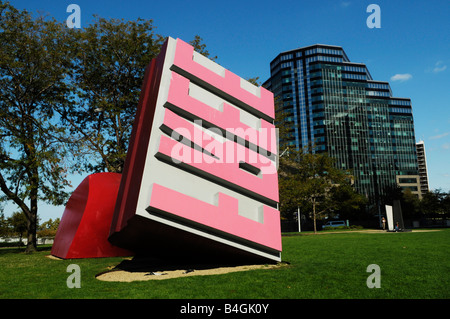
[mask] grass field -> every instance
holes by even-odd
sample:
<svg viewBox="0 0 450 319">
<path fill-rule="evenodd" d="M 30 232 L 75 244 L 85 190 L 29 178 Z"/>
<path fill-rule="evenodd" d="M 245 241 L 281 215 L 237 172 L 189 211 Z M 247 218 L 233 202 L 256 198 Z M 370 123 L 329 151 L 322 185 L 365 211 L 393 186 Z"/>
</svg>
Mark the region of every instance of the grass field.
<svg viewBox="0 0 450 319">
<path fill-rule="evenodd" d="M 274 269 L 254 270 L 227 274 L 207 276 L 196 276 L 165 280 L 155 280 L 126 283 L 122 282 L 106 282 L 96 279 L 96 275 L 121 262 L 124 258 L 108 258 L 73 260 L 56 260 L 45 257 L 50 254 L 50 247 L 43 248 L 37 253 L 28 256 L 20 250 L 11 248 L 0 248 L 0 299 L 21 298 L 47 298 L 51 299 L 66 298 L 110 298 L 215 299 L 305 299 L 365 299 L 369 298 L 400 299 L 448 299 L 450 295 L 450 229 L 441 229 L 436 231 L 424 232 L 415 231 L 404 233 L 365 233 L 353 232 L 325 233 L 318 235 L 307 235 L 283 236 L 282 260 L 290 264 Z M 81 288 L 68 289 L 66 282 L 69 274 L 66 267 L 71 264 L 78 264 L 81 270 Z M 366 272 L 369 264 L 377 264 L 380 268 L 380 288 L 368 288 L 366 282 L 371 272 Z"/>
</svg>

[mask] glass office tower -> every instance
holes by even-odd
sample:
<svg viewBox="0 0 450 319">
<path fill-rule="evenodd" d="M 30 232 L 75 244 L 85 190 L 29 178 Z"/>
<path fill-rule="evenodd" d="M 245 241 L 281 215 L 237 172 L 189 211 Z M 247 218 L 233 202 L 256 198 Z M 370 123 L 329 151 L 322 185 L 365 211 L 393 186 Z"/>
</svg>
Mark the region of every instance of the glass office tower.
<svg viewBox="0 0 450 319">
<path fill-rule="evenodd" d="M 326 45 L 315 45 L 280 53 L 270 64 L 271 77 L 262 85 L 273 92 L 284 114 L 288 129 L 287 143 L 292 147 L 299 149 L 313 143 L 315 147 L 312 152 L 326 152 L 337 161 L 339 168 L 352 170 L 355 180 L 355 188 L 362 194 L 366 195 L 372 203 L 378 203 L 389 187 L 394 187 L 397 183 L 397 176 L 418 176 L 418 169 L 412 109 L 410 99 L 393 97 L 389 83 L 373 80 L 365 64 L 351 62 L 341 47 Z"/>
</svg>

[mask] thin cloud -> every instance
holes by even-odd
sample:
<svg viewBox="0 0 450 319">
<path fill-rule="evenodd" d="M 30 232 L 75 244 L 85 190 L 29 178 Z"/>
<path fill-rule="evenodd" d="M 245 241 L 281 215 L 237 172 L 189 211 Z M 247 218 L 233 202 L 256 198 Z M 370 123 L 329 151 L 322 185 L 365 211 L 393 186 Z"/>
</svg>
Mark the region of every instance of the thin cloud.
<svg viewBox="0 0 450 319">
<path fill-rule="evenodd" d="M 446 132 L 444 133 L 430 137 L 429 139 L 432 140 L 439 139 L 444 137 L 450 134 L 450 132 Z"/>
<path fill-rule="evenodd" d="M 393 81 L 398 81 L 402 82 L 410 80 L 412 77 L 412 75 L 408 73 L 404 74 L 396 74 L 390 78 L 392 82 Z"/>
<path fill-rule="evenodd" d="M 438 63 L 437 61 L 433 70 L 434 73 L 438 73 L 443 71 L 446 70 L 447 66 L 448 65 L 444 65 L 442 61 L 438 61 Z"/>
<path fill-rule="evenodd" d="M 348 7 L 351 3 L 352 2 L 346 1 L 342 1 L 341 4 L 342 7 Z"/>
</svg>

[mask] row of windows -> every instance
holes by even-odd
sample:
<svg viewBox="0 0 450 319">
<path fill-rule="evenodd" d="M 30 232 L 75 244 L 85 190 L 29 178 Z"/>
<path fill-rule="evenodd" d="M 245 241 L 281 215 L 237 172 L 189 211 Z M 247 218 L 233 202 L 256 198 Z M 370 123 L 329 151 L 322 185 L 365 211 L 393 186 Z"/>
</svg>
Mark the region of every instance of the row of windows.
<svg viewBox="0 0 450 319">
<path fill-rule="evenodd" d="M 405 139 L 401 137 L 402 138 L 395 138 L 395 136 L 393 136 L 392 141 L 393 145 L 407 145 L 409 144 L 410 149 L 411 147 L 411 151 L 414 151 L 414 145 L 413 141 L 409 139 Z"/>
<path fill-rule="evenodd" d="M 342 97 L 342 94 L 346 93 L 351 93 L 353 92 L 343 89 L 336 92 L 341 94 L 326 94 L 327 100 L 333 99 L 341 99 L 343 103 L 348 102 L 348 103 L 353 102 L 364 103 L 364 99 L 358 98 L 356 100 L 353 98 Z M 412 114 L 412 109 L 410 108 L 393 107 L 389 107 L 389 113 L 393 113 Z M 292 97 L 295 98 L 295 94 L 292 94 L 292 86 L 283 86 L 283 92 L 291 91 L 288 93 L 283 93 L 283 99 L 288 99 Z M 374 101 L 375 100 L 366 100 L 368 103 L 367 110 L 371 112 L 378 112 L 382 110 L 379 108 L 384 105 L 380 105 L 380 107 L 377 107 L 372 106 Z M 311 99 L 312 102 L 323 101 L 325 96 L 319 95 L 321 96 L 316 96 Z M 316 88 L 311 90 L 311 94 L 323 93 L 323 88 Z M 402 119 L 409 121 L 412 119 L 409 117 Z M 333 108 L 333 104 L 328 103 L 329 107 Z M 299 87 L 303 90 L 303 86 Z"/>
<path fill-rule="evenodd" d="M 415 178 L 399 178 L 399 183 L 417 183 L 417 179 Z"/>
<path fill-rule="evenodd" d="M 389 131 L 383 132 L 386 134 L 379 134 L 380 132 L 374 135 L 374 131 L 370 129 L 369 132 L 370 139 L 369 140 L 371 144 L 381 144 L 392 143 L 392 145 L 396 146 L 398 151 L 414 152 L 415 148 L 415 144 L 410 141 L 414 136 L 414 132 L 410 130 L 408 131 L 390 131 L 388 126 L 385 128 Z M 325 131 L 323 126 L 329 126 L 329 132 L 332 126 L 336 128 L 343 125 L 344 123 L 340 121 L 329 120 L 324 118 L 324 114 L 321 112 L 312 115 L 314 119 L 312 127 L 313 135 L 320 134 L 324 134 Z M 366 123 L 353 121 L 350 124 L 350 129 L 363 129 Z M 300 128 L 306 131 L 306 118 L 301 116 Z M 296 122 L 296 116 L 289 116 L 284 119 L 289 122 Z M 359 135 L 358 130 L 353 133 Z M 361 138 L 357 138 L 358 142 Z"/>
<path fill-rule="evenodd" d="M 374 91 L 367 91 L 367 96 L 378 96 L 391 97 L 391 96 L 390 92 Z M 334 90 L 334 93 L 344 94 L 349 93 L 353 94 L 354 92 L 353 90 L 347 89 L 342 89 L 340 90 Z M 323 87 L 319 87 L 317 88 L 313 88 L 311 94 L 323 92 Z M 283 79 L 283 83 L 287 83 L 290 82 L 290 79 Z M 336 76 L 332 72 L 330 75 L 332 78 Z M 339 78 L 342 76 L 339 74 L 337 74 L 337 77 Z M 361 91 L 357 91 L 358 93 L 363 94 L 363 92 Z M 327 80 L 325 79 L 325 81 L 329 81 Z"/>
<path fill-rule="evenodd" d="M 283 61 L 287 60 L 292 59 L 293 55 L 292 57 L 292 54 L 288 54 L 286 55 L 282 55 L 280 58 L 281 61 Z"/>
<path fill-rule="evenodd" d="M 348 65 L 343 65 L 342 68 L 342 70 L 346 71 L 355 72 L 366 73 L 366 69 L 367 68 L 363 67 Z"/>
<path fill-rule="evenodd" d="M 415 161 L 415 156 L 413 155 L 396 155 L 395 154 L 394 159 L 396 159 L 398 163 L 398 167 L 401 168 L 405 169 L 410 168 L 417 168 L 417 165 Z M 413 175 L 417 175 L 415 174 L 410 174 Z"/>
<path fill-rule="evenodd" d="M 305 55 L 310 55 L 319 53 L 320 54 L 327 54 L 342 55 L 342 51 L 340 50 L 325 48 L 313 48 L 315 49 L 310 49 L 305 52 Z"/>
<path fill-rule="evenodd" d="M 373 121 L 374 122 L 379 121 L 384 122 L 382 121 L 386 121 L 387 118 L 386 115 L 376 114 L 369 114 L 367 115 L 369 120 L 369 121 Z"/>
<path fill-rule="evenodd" d="M 309 109 L 313 111 L 317 110 L 321 110 L 325 108 L 330 109 L 336 109 L 342 106 L 348 116 L 353 115 L 352 110 L 357 112 L 356 114 L 367 116 L 370 122 L 375 122 L 377 121 L 386 122 L 387 118 L 387 114 L 381 114 L 380 112 L 385 112 L 379 107 L 375 107 L 369 106 L 366 110 L 374 114 L 366 114 L 363 109 L 350 109 L 350 112 L 346 111 L 349 109 L 347 104 L 341 105 L 330 103 L 326 103 L 326 105 L 322 103 L 311 104 L 313 105 Z M 399 123 L 397 122 L 391 126 L 396 129 L 413 129 L 413 124 L 410 117 L 407 118 L 403 120 L 407 122 Z M 294 105 L 295 97 L 292 93 L 285 93 L 283 96 L 284 99 L 283 106 L 290 106 Z M 412 110 L 408 108 L 389 108 L 389 113 L 397 113 L 412 114 Z M 324 96 L 320 95 L 311 98 L 311 102 L 322 101 L 324 100 Z M 302 107 L 304 107 L 304 102 L 302 99 L 302 103 Z M 294 101 L 289 99 L 293 97 Z M 384 123 L 388 126 L 390 124 Z"/>
<path fill-rule="evenodd" d="M 411 129 L 411 131 L 414 127 L 412 123 L 408 121 L 407 122 L 403 121 L 404 122 L 393 122 L 393 125 L 391 125 L 393 128 L 398 129 Z"/>
<path fill-rule="evenodd" d="M 347 73 L 343 73 L 342 78 L 346 79 L 361 80 L 367 80 L 367 78 L 366 74 L 355 74 Z"/>
<path fill-rule="evenodd" d="M 413 147 L 403 146 L 393 146 L 393 150 L 399 153 L 411 154 L 414 153 L 414 149 Z"/>
<path fill-rule="evenodd" d="M 392 135 L 407 137 L 409 136 L 410 137 L 414 137 L 414 132 L 401 131 L 399 132 L 392 132 Z"/>
<path fill-rule="evenodd" d="M 391 97 L 391 96 L 390 92 L 378 91 L 368 91 L 367 94 L 369 96 L 380 96 Z"/>
<path fill-rule="evenodd" d="M 410 106 L 411 104 L 410 100 L 399 100 L 393 99 L 389 101 L 391 105 L 399 105 Z"/>
<path fill-rule="evenodd" d="M 352 77 L 344 73 L 344 75 L 338 77 L 341 78 L 340 83 L 343 87 L 355 87 L 360 86 L 358 87 L 364 88 L 366 87 L 366 83 L 362 82 L 354 82 L 349 78 Z M 312 79 L 311 86 L 314 87 L 319 87 L 323 85 L 324 83 L 321 78 L 317 78 L 313 80 Z M 398 102 L 393 102 L 397 105 L 409 105 L 407 104 L 398 104 Z M 364 77 L 367 75 L 362 75 L 360 76 Z M 347 79 L 344 77 L 348 76 L 348 78 Z M 350 81 L 344 81 L 346 80 L 350 80 Z"/>
<path fill-rule="evenodd" d="M 330 62 L 341 63 L 343 59 L 341 58 L 343 57 L 339 57 L 321 56 L 314 56 L 306 59 L 307 63 L 315 62 L 316 61 L 321 61 Z"/>
<path fill-rule="evenodd" d="M 391 107 L 393 108 L 389 108 L 389 111 L 393 113 L 401 113 L 412 114 L 412 109 L 410 108 L 395 108 Z"/>
<path fill-rule="evenodd" d="M 368 88 L 379 89 L 391 90 L 390 89 L 390 87 L 388 83 L 384 84 L 386 83 L 378 83 L 368 82 Z"/>
</svg>

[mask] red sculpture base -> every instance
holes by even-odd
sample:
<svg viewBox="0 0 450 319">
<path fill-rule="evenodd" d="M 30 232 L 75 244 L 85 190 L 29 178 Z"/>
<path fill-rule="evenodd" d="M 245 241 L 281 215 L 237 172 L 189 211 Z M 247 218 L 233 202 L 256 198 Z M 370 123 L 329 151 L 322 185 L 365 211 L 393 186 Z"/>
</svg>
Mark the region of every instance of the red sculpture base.
<svg viewBox="0 0 450 319">
<path fill-rule="evenodd" d="M 82 258 L 105 257 L 132 256 L 132 252 L 112 245 L 108 240 L 113 215 L 118 192 L 121 178 L 121 174 L 115 173 L 98 173 L 87 176 L 75 190 L 71 196 L 67 204 L 58 229 L 51 252 L 52 255 L 63 259 Z"/>
</svg>

